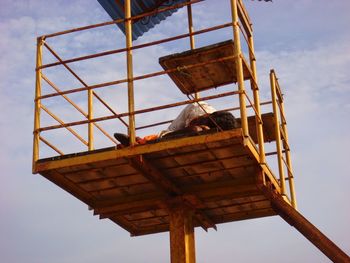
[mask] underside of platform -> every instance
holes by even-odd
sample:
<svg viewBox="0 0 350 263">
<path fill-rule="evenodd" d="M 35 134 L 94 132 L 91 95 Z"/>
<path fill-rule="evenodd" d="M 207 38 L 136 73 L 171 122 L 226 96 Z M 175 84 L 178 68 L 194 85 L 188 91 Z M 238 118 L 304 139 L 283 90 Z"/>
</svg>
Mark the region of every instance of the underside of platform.
<svg viewBox="0 0 350 263">
<path fill-rule="evenodd" d="M 275 215 L 270 202 L 261 191 L 259 187 L 263 180 L 262 166 L 259 164 L 257 151 L 253 139 L 243 137 L 241 128 L 239 128 L 228 131 L 211 133 L 150 144 L 120 149 L 111 148 L 40 160 L 36 164 L 36 171 L 59 186 L 90 206 L 100 218 L 108 218 L 128 231 L 133 235 L 141 235 L 160 232 L 169 231 L 169 209 L 175 204 L 181 203 L 195 211 L 193 226 L 206 228 L 215 227 L 216 224 L 246 219 Z M 279 191 L 278 182 L 264 164 L 265 176 L 274 190 Z M 268 136 L 268 128 L 264 132 Z"/>
</svg>

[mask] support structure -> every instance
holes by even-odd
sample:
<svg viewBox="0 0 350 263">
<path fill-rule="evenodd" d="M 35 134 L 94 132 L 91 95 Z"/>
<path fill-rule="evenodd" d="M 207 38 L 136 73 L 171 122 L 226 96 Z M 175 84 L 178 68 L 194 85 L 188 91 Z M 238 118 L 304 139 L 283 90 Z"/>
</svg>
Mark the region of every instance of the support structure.
<svg viewBox="0 0 350 263">
<path fill-rule="evenodd" d="M 169 209 L 170 225 L 170 249 L 171 263 L 196 263 L 195 252 L 195 232 L 193 222 L 193 217 L 194 211 L 182 204 L 177 204 Z"/>
<path fill-rule="evenodd" d="M 277 194 L 264 186 L 261 187 L 267 197 L 270 199 L 272 206 L 277 213 L 287 222 L 294 227 L 306 238 L 314 245 L 332 261 L 338 263 L 350 263 L 350 257 L 344 252 L 334 243 L 311 223 L 304 217 L 295 209 L 287 203 L 284 200 L 281 195 Z"/>
<path fill-rule="evenodd" d="M 131 0 L 126 0 L 124 10 L 125 8 L 125 24 L 126 42 L 126 46 L 127 50 L 126 53 L 127 63 L 128 97 L 129 124 L 128 131 L 130 139 L 130 145 L 134 145 L 136 141 L 135 130 L 135 117 L 134 112 L 135 108 L 134 101 L 134 90 L 133 71 L 133 67 L 132 44 L 132 30 L 131 7 Z"/>
<path fill-rule="evenodd" d="M 260 102 L 259 89 L 257 84 L 258 82 L 256 65 L 256 61 L 254 48 L 254 44 L 253 35 L 248 35 L 249 56 L 252 73 L 251 85 L 253 92 L 254 102 L 254 106 L 256 110 L 256 125 L 257 129 L 256 129 L 258 141 L 259 153 L 260 157 L 260 161 L 261 165 L 266 163 L 265 152 L 264 143 L 263 128 L 263 124 L 261 120 L 261 111 Z"/>
<path fill-rule="evenodd" d="M 33 149 L 33 173 L 39 173 L 89 206 L 101 219 L 108 218 L 135 236 L 166 232 L 170 234 L 171 263 L 195 263 L 195 227 L 201 227 L 206 230 L 222 223 L 278 215 L 292 225 L 334 262 L 350 262 L 349 257 L 298 212 L 294 184 L 294 180 L 282 94 L 275 72 L 270 72 L 272 101 L 260 103 L 252 25 L 242 0 L 230 0 L 232 21 L 227 23 L 195 31 L 193 26 L 192 5 L 205 0 L 188 0 L 162 7 L 163 1 L 155 1 L 155 6 L 141 5 L 142 12 L 131 3 L 144 1 L 108 1 L 108 7 L 114 6 L 124 18 L 44 36 L 37 38 L 35 105 Z M 185 105 L 238 95 L 239 108 L 232 105 L 218 111 L 240 110 L 236 120 L 238 125 L 224 130 L 211 128 L 177 137 L 160 138 L 145 145 L 136 143 L 135 131 L 169 123 L 171 120 L 148 124 L 135 128 L 135 116 Z M 124 22 L 126 39 L 125 45 L 117 49 L 64 60 L 45 42 L 47 38 Z M 133 28 L 138 30 L 138 20 L 165 12 L 165 18 L 177 9 L 187 6 L 188 33 L 144 43 L 133 45 Z M 88 85 L 70 68 L 69 64 L 103 56 L 114 55 L 125 51 L 127 76 L 123 79 Z M 174 83 L 189 99 L 140 109 L 140 105 L 135 105 L 134 94 L 134 81 L 140 81 L 167 74 Z M 133 76 L 133 49 L 140 49 L 179 40 L 189 38 L 190 50 L 156 58 L 164 70 Z M 118 118 L 122 125 L 127 127 L 131 145 L 121 145 L 98 149 L 98 142 L 94 145 L 94 126 L 113 143 L 118 142 L 103 129 L 100 123 Z M 61 128 L 66 129 L 83 143 L 84 150 L 66 155 L 40 134 Z M 128 91 L 128 112 L 117 113 L 94 90 L 127 83 Z M 66 123 L 45 106 L 44 99 L 62 97 L 83 115 L 84 119 Z M 60 90 L 45 74 L 45 69 L 61 65 L 84 86 L 69 90 Z M 232 26 L 233 39 L 200 48 L 195 48 L 195 36 L 212 32 Z M 87 91 L 87 111 L 78 106 L 67 95 Z M 198 92 L 205 91 L 237 83 L 238 89 L 200 97 Z M 93 96 L 105 106 L 112 115 L 100 116 L 94 112 Z M 47 157 L 39 152 L 40 141 L 61 155 Z M 53 63 L 42 65 L 43 45 L 58 61 Z M 60 124 L 46 126 L 40 123 L 41 110 Z M 265 159 L 267 155 L 277 155 L 278 172 L 274 173 Z M 54 89 L 55 93 L 41 94 L 42 79 Z M 276 152 L 265 153 L 264 142 L 276 142 Z M 82 125 L 88 128 L 87 135 L 79 135 L 73 128 Z M 273 112 L 261 114 L 261 105 L 272 104 Z M 249 81 L 254 100 L 250 99 L 251 92 L 245 85 Z M 255 110 L 253 116 L 247 116 L 248 108 Z M 248 47 L 249 61 L 243 52 Z M 124 122 L 123 117 L 129 117 L 129 123 Z"/>
<path fill-rule="evenodd" d="M 191 50 L 195 49 L 195 41 L 193 33 L 194 31 L 193 22 L 192 9 L 192 5 L 187 5 L 188 24 L 188 28 L 190 36 L 189 35 L 190 42 L 190 46 Z M 196 92 L 195 95 L 195 99 L 199 99 L 199 92 Z"/>
<path fill-rule="evenodd" d="M 40 133 L 38 130 L 40 127 L 40 116 L 41 100 L 36 98 L 41 97 L 41 77 L 42 71 L 40 68 L 42 64 L 42 57 L 43 49 L 44 37 L 38 37 L 37 40 L 36 66 L 36 75 L 35 96 L 34 117 L 34 126 L 33 147 L 33 166 L 32 168 L 34 172 L 35 168 L 34 166 L 39 157 L 39 151 Z"/>
<path fill-rule="evenodd" d="M 281 134 L 278 110 L 277 108 L 278 106 L 278 102 L 276 88 L 276 80 L 274 75 L 270 73 L 270 81 L 271 89 L 272 103 L 274 115 L 275 129 L 276 139 L 276 143 L 278 167 L 280 179 L 281 189 L 282 195 L 286 195 L 286 189 L 284 171 L 283 163 L 282 158 L 283 160 L 282 153 L 282 147 Z"/>
<path fill-rule="evenodd" d="M 236 70 L 238 87 L 239 93 L 240 91 L 239 98 L 240 110 L 241 122 L 243 133 L 245 137 L 249 137 L 248 123 L 246 110 L 245 93 L 244 79 L 243 70 L 243 63 L 241 55 L 240 29 L 239 28 L 238 5 L 237 0 L 230 0 L 231 6 L 231 11 L 233 27 L 234 41 L 234 54 L 236 57 Z"/>
<path fill-rule="evenodd" d="M 95 123 L 92 122 L 88 123 L 88 148 L 89 150 L 93 150 L 94 148 L 94 124 Z M 93 90 L 89 89 L 88 92 L 88 119 L 90 122 L 93 118 Z"/>
<path fill-rule="evenodd" d="M 290 193 L 291 199 L 291 203 L 294 208 L 297 209 L 296 192 L 295 194 L 294 178 L 291 157 L 291 151 L 289 145 L 288 132 L 287 128 L 287 124 L 285 116 L 284 103 L 283 96 L 276 75 L 276 74 L 273 69 L 270 73 L 271 75 L 275 80 L 275 88 L 277 95 L 278 100 L 276 102 L 278 106 L 279 104 L 281 121 L 281 134 L 283 138 L 283 146 L 285 153 L 285 160 L 283 157 L 282 159 L 286 165 L 289 184 Z"/>
</svg>

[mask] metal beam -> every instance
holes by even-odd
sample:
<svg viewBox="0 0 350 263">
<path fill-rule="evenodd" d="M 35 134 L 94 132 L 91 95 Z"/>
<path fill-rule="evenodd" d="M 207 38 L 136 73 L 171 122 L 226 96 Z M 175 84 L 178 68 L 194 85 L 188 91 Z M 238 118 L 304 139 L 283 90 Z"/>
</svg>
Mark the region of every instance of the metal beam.
<svg viewBox="0 0 350 263">
<path fill-rule="evenodd" d="M 181 203 L 186 203 L 187 200 L 181 198 L 181 196 L 185 193 L 161 171 L 156 167 L 148 160 L 143 156 L 138 156 L 130 158 L 131 165 L 137 170 L 139 171 L 150 181 L 162 192 L 167 196 L 170 202 L 175 199 Z M 196 210 L 195 216 L 200 223 L 203 229 L 207 230 L 208 228 L 212 227 L 216 229 L 215 223 L 205 214 L 200 210 Z M 196 203 L 201 203 L 203 206 L 203 202 L 197 197 L 194 194 L 192 198 L 194 198 Z M 196 208 L 194 204 L 190 204 L 194 207 L 195 210 Z M 166 202 L 164 206 L 169 206 Z M 181 201 L 178 197 L 180 197 Z"/>
<path fill-rule="evenodd" d="M 265 195 L 271 202 L 273 209 L 287 222 L 294 227 L 306 238 L 313 244 L 322 252 L 332 261 L 337 263 L 341 263 L 350 262 L 350 257 L 344 252 L 334 243 L 325 235 L 303 216 L 299 212 L 286 202 L 284 200 L 281 195 L 277 194 L 264 186 L 260 186 Z"/>
<path fill-rule="evenodd" d="M 195 263 L 195 236 L 193 222 L 193 211 L 183 206 L 179 206 L 171 209 L 170 212 L 170 245 L 171 263 Z"/>
</svg>

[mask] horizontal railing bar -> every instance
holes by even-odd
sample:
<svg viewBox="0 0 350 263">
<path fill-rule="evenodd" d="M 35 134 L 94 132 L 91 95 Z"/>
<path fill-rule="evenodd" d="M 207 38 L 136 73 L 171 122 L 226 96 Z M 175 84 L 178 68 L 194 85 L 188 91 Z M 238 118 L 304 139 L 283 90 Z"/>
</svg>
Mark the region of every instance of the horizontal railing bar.
<svg viewBox="0 0 350 263">
<path fill-rule="evenodd" d="M 71 68 L 67 65 L 53 49 L 46 43 L 44 43 L 44 45 L 57 60 L 74 76 L 81 84 L 87 88 L 88 87 L 89 87 Z M 97 95 L 95 91 L 92 91 L 93 95 L 109 110 L 114 114 L 117 114 L 102 98 Z M 128 127 L 128 126 L 125 122 L 125 121 L 120 118 L 119 119 L 122 123 Z M 57 91 L 57 93 L 61 93 L 59 92 Z M 87 114 L 86 115 L 87 117 Z"/>
<path fill-rule="evenodd" d="M 152 127 L 159 126 L 165 124 L 170 123 L 174 120 L 167 120 L 169 121 L 165 121 L 152 124 L 141 126 L 137 127 L 136 130 L 138 130 Z M 222 110 L 217 110 L 220 111 L 233 111 L 240 110 L 240 107 L 235 107 L 231 108 L 227 108 Z M 260 103 L 260 105 L 265 105 L 270 104 L 273 102 L 271 101 L 268 101 Z M 247 105 L 246 108 L 250 108 L 252 107 L 251 105 Z"/>
<path fill-rule="evenodd" d="M 55 125 L 38 129 L 38 131 L 44 131 L 61 128 L 75 126 L 89 123 L 93 122 L 97 122 L 104 121 L 117 118 L 119 115 L 119 117 L 123 117 L 131 115 L 135 115 L 149 112 L 159 110 L 180 106 L 200 101 L 216 99 L 219 98 L 229 96 L 240 94 L 240 92 L 238 91 L 230 91 L 232 92 L 228 92 L 210 96 L 204 97 L 197 99 L 184 101 L 165 105 L 134 111 L 134 112 L 118 114 L 117 116 L 114 115 L 96 118 L 95 118 L 91 120 L 77 121 L 77 122 L 66 123 L 63 125 Z"/>
<path fill-rule="evenodd" d="M 119 23 L 124 22 L 125 19 L 119 19 L 111 21 L 110 21 L 94 24 L 86 26 L 79 27 L 71 29 L 58 32 L 46 35 L 44 35 L 41 37 L 45 39 L 54 37 L 71 33 L 82 31 L 90 29 L 96 28 Z"/>
<path fill-rule="evenodd" d="M 276 155 L 277 153 L 277 151 L 273 151 L 275 152 L 271 152 L 265 153 L 265 157 L 266 156 Z M 282 149 L 282 153 L 285 153 L 287 151 L 283 150 Z"/>
<path fill-rule="evenodd" d="M 41 36 L 41 38 L 49 38 L 58 36 L 62 35 L 86 30 L 109 25 L 121 23 L 126 21 L 127 19 L 121 18 L 123 19 L 119 19 L 111 21 L 85 26 L 67 30 Z M 205 0 L 193 0 L 187 2 L 174 5 L 173 6 L 156 9 L 156 10 L 141 14 L 141 15 L 134 16 L 129 19 L 134 20 L 135 20 L 148 16 L 162 12 L 174 9 L 176 9 L 189 5 L 198 3 L 203 1 Z"/>
<path fill-rule="evenodd" d="M 151 124 L 137 127 L 136 126 L 135 130 L 139 130 L 153 127 L 158 126 L 165 124 L 171 123 L 173 120 L 167 120 L 169 121 L 165 121 Z"/>
<path fill-rule="evenodd" d="M 140 80 L 157 76 L 159 76 L 177 71 L 181 70 L 182 69 L 189 69 L 202 66 L 209 64 L 221 62 L 228 60 L 234 59 L 238 56 L 234 55 L 231 55 L 233 56 L 229 56 L 199 63 L 186 66 L 181 68 L 177 68 L 166 70 L 164 70 L 152 73 L 142 75 L 129 79 L 123 79 L 115 81 L 107 82 L 103 83 L 75 89 L 71 90 L 64 91 L 59 93 L 54 93 L 43 95 L 39 97 L 38 97 L 34 100 L 41 100 L 52 97 L 59 96 L 64 94 L 68 94 L 85 91 L 91 89 L 96 89 L 104 87 L 111 86 L 128 82 L 129 81 L 133 81 Z"/>
<path fill-rule="evenodd" d="M 135 45 L 129 49 L 134 50 L 147 47 L 164 43 L 169 42 L 180 39 L 185 38 L 190 36 L 202 34 L 232 26 L 232 22 L 228 23 L 227 23 L 200 30 L 190 33 L 183 34 L 172 37 L 162 39 L 142 44 L 136 45 Z M 106 51 L 94 54 L 82 56 L 65 60 L 62 60 L 62 62 L 56 62 L 40 66 L 38 69 L 42 69 L 51 67 L 63 64 L 64 63 L 69 63 L 76 62 L 89 59 L 105 56 L 119 53 L 124 52 L 128 50 L 128 48 L 120 48 L 122 49 L 118 49 Z"/>
</svg>

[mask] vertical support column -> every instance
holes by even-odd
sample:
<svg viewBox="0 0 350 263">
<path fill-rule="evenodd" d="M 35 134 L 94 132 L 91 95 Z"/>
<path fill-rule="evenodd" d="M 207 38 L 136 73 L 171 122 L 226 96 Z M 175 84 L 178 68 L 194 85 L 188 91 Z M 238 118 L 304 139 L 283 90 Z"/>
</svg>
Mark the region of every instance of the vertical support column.
<svg viewBox="0 0 350 263">
<path fill-rule="evenodd" d="M 38 68 L 42 67 L 42 53 L 43 49 L 42 49 L 44 41 L 44 37 L 40 37 L 38 38 L 37 39 L 37 43 L 36 64 L 36 75 L 35 98 L 34 119 L 34 126 L 33 147 L 33 158 L 32 169 L 33 173 L 35 172 L 35 168 L 36 162 L 39 158 L 39 149 L 40 133 L 38 130 L 40 127 L 40 117 L 41 101 L 42 100 L 38 99 L 41 95 L 41 74 L 42 70 Z"/>
<path fill-rule="evenodd" d="M 127 52 L 126 50 L 127 63 L 127 67 L 128 89 L 128 103 L 129 119 L 129 123 L 128 132 L 130 139 L 130 145 L 134 145 L 136 141 L 135 138 L 135 121 L 134 108 L 135 110 L 134 101 L 134 94 L 133 71 L 133 66 L 132 49 L 131 51 L 132 45 L 132 31 L 131 8 L 131 0 L 125 0 L 125 24 L 126 42 Z"/>
<path fill-rule="evenodd" d="M 196 263 L 195 254 L 195 236 L 193 222 L 193 211 L 186 207 L 181 205 L 170 209 L 170 245 L 171 263 Z"/>
<path fill-rule="evenodd" d="M 282 159 L 282 151 L 281 140 L 280 127 L 277 108 L 277 104 L 276 85 L 275 72 L 272 70 L 270 72 L 270 82 L 271 88 L 272 102 L 274 117 L 275 126 L 276 144 L 277 151 L 278 165 L 280 181 L 281 191 L 282 196 L 286 194 L 285 179 L 283 166 Z"/>
<path fill-rule="evenodd" d="M 236 68 L 238 87 L 239 93 L 240 91 L 239 98 L 240 108 L 241 122 L 243 133 L 245 137 L 249 137 L 248 123 L 246 110 L 245 93 L 244 81 L 243 68 L 243 64 L 241 54 L 241 49 L 240 34 L 238 22 L 239 22 L 237 0 L 230 0 L 231 6 L 231 11 L 233 28 L 234 38 L 234 48 L 235 46 L 234 55 L 238 57 L 236 57 Z"/>
<path fill-rule="evenodd" d="M 193 29 L 192 9 L 192 5 L 190 4 L 188 5 L 187 6 L 188 22 L 189 33 L 191 34 L 190 37 L 190 45 L 191 49 L 195 49 L 195 45 L 194 36 L 192 35 L 194 30 Z M 186 1 L 189 2 L 190 2 L 190 0 Z"/>
<path fill-rule="evenodd" d="M 88 120 L 90 121 L 88 124 L 88 149 L 89 151 L 94 149 L 94 123 L 90 122 L 93 118 L 93 91 L 92 89 L 88 89 Z"/>
<path fill-rule="evenodd" d="M 251 87 L 253 92 L 254 102 L 254 106 L 256 110 L 258 116 L 256 118 L 257 136 L 258 140 L 259 150 L 260 163 L 262 164 L 266 163 L 265 154 L 264 144 L 263 125 L 261 117 L 261 110 L 260 103 L 259 90 L 257 84 L 258 83 L 256 65 L 255 53 L 253 36 L 251 34 L 248 38 L 248 44 L 250 47 L 250 52 L 249 52 L 251 71 L 252 69 L 253 80 L 251 80 Z"/>
<path fill-rule="evenodd" d="M 191 50 L 195 49 L 195 40 L 193 34 L 192 36 L 194 29 L 193 25 L 192 10 L 192 5 L 190 4 L 188 5 L 187 5 L 188 23 L 188 27 L 190 35 L 190 44 Z M 199 92 L 196 92 L 195 95 L 195 99 L 199 99 Z M 190 0 L 186 1 L 189 2 L 190 2 Z"/>
<path fill-rule="evenodd" d="M 295 189 L 294 182 L 294 177 L 292 167 L 291 157 L 290 150 L 289 148 L 287 149 L 285 149 L 285 153 L 286 161 L 288 168 L 288 175 L 289 183 L 291 198 L 291 203 L 294 208 L 297 209 L 297 205 Z M 282 121 L 282 129 L 285 135 L 285 139 L 287 143 L 288 146 L 289 144 L 288 135 L 287 126 L 285 121 Z M 284 108 L 284 104 L 282 100 L 280 103 L 281 107 L 281 112 L 284 117 L 285 115 Z"/>
</svg>

